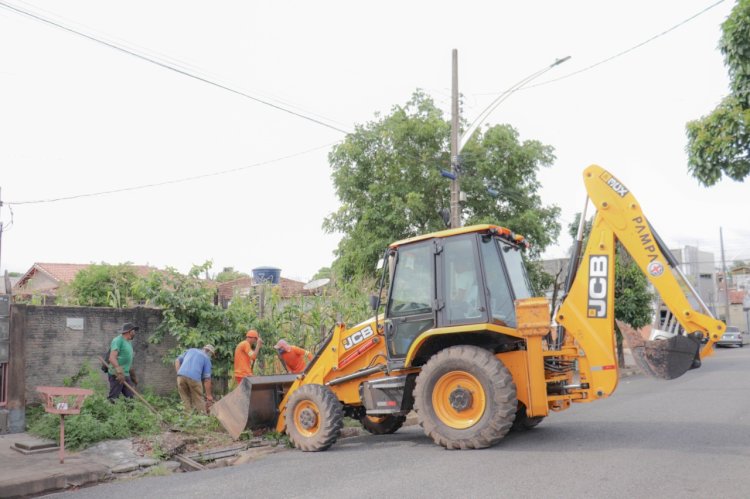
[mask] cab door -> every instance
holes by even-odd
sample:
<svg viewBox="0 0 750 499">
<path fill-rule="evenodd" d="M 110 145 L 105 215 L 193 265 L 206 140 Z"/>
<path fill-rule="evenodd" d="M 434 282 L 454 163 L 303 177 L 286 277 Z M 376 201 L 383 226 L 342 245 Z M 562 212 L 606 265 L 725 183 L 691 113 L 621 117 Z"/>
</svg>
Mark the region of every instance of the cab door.
<svg viewBox="0 0 750 499">
<path fill-rule="evenodd" d="M 392 367 L 398 367 L 399 363 L 403 366 L 403 361 L 414 339 L 423 332 L 435 326 L 435 260 L 436 246 L 433 240 L 405 246 L 398 248 L 386 312 L 386 339 L 388 347 L 389 363 Z"/>
<path fill-rule="evenodd" d="M 467 234 L 448 238 L 440 241 L 440 250 L 438 259 L 439 293 L 441 306 L 438 315 L 440 327 L 455 326 L 488 322 L 487 295 L 483 277 L 483 271 L 477 244 L 477 234 Z"/>
</svg>

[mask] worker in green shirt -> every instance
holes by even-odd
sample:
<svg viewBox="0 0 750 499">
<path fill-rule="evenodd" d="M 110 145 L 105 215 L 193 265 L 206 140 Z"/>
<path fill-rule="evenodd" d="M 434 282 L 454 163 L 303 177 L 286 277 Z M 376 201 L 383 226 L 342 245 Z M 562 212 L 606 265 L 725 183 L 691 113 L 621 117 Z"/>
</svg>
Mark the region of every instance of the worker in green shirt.
<svg viewBox="0 0 750 499">
<path fill-rule="evenodd" d="M 121 395 L 127 398 L 133 398 L 134 395 L 132 391 L 126 384 L 132 386 L 137 383 L 134 371 L 132 370 L 133 356 L 133 352 L 132 341 L 139 327 L 131 323 L 122 324 L 121 333 L 112 340 L 110 347 L 110 351 L 108 360 L 110 365 L 108 373 L 109 383 L 110 388 L 108 398 L 112 402 Z"/>
</svg>

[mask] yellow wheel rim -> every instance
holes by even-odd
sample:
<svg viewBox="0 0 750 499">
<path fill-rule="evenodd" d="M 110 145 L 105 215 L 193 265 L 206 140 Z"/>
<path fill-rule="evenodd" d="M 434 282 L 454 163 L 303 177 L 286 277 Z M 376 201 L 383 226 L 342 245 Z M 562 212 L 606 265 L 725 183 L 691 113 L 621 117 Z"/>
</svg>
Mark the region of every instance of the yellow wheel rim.
<svg viewBox="0 0 750 499">
<path fill-rule="evenodd" d="M 470 373 L 463 371 L 451 371 L 440 377 L 435 384 L 432 394 L 432 405 L 437 416 L 445 425 L 457 429 L 465 429 L 471 427 L 480 420 L 486 409 L 486 400 L 484 390 L 478 379 Z"/>
<path fill-rule="evenodd" d="M 312 402 L 308 400 L 303 400 L 296 405 L 294 409 L 294 421 L 295 427 L 300 434 L 306 437 L 314 436 L 320 428 L 320 413 L 316 405 Z"/>
</svg>

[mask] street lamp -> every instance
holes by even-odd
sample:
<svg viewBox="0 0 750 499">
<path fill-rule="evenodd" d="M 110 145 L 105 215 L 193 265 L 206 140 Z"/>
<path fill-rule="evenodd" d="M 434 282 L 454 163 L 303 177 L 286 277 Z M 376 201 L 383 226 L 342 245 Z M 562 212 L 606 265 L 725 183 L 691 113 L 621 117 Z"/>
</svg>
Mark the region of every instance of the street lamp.
<svg viewBox="0 0 750 499">
<path fill-rule="evenodd" d="M 460 139 L 458 151 L 460 153 L 477 128 L 482 125 L 492 112 L 506 99 L 512 94 L 526 85 L 535 79 L 549 71 L 555 67 L 571 59 L 571 55 L 556 60 L 551 64 L 540 70 L 524 78 L 503 92 L 485 108 L 469 126 Z"/>
</svg>

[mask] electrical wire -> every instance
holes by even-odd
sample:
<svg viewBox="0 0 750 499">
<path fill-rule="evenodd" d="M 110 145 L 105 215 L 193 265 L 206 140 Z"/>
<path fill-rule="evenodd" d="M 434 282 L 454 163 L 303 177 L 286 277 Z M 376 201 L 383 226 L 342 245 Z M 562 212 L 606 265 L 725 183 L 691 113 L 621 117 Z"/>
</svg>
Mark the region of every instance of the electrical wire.
<svg viewBox="0 0 750 499">
<path fill-rule="evenodd" d="M 133 50 L 72 28 L 38 14 L 0 0 L 0 6 L 17 13 L 48 24 L 95 42 L 164 68 L 246 98 L 278 110 L 312 122 L 330 129 L 346 134 L 351 132 L 302 113 L 294 111 L 284 106 L 253 96 L 248 93 L 199 75 L 185 68 L 169 62 L 160 61 L 153 57 L 139 53 Z"/>
<path fill-rule="evenodd" d="M 120 188 L 103 191 L 46 199 L 4 202 L 9 206 L 49 203 L 98 196 L 144 189 L 181 183 L 205 178 L 230 174 L 256 167 L 266 165 L 300 156 L 332 146 L 339 142 L 335 142 L 296 153 L 281 157 L 255 163 L 250 165 L 214 172 L 160 182 Z"/>
<path fill-rule="evenodd" d="M 532 85 L 527 86 L 522 90 L 526 90 L 546 85 L 563 80 L 588 71 L 629 53 L 667 34 L 675 30 L 707 12 L 725 1 L 726 0 L 718 0 L 718 1 L 706 7 L 700 11 L 666 30 L 647 39 L 627 49 L 599 61 L 581 69 L 559 77 L 548 80 Z"/>
</svg>

